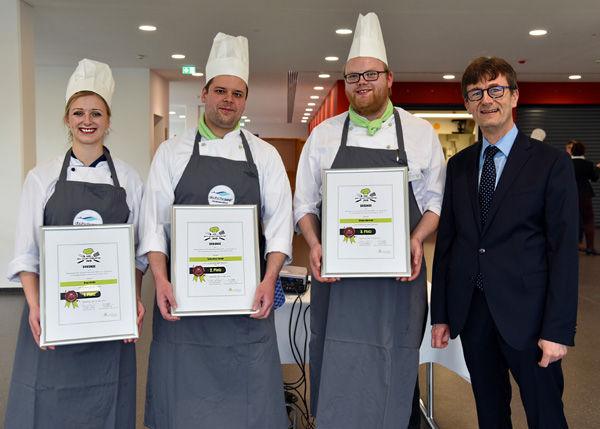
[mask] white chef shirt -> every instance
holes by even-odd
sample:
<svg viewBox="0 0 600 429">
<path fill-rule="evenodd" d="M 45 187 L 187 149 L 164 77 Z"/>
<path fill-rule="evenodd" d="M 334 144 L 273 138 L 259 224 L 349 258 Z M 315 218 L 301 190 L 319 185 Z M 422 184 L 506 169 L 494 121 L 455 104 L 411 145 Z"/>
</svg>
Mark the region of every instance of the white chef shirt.
<svg viewBox="0 0 600 429">
<path fill-rule="evenodd" d="M 15 246 L 14 259 L 9 263 L 7 276 L 10 281 L 20 282 L 18 273 L 22 271 L 39 273 L 39 227 L 43 225 L 44 211 L 47 202 L 54 192 L 64 160 L 64 154 L 54 159 L 39 165 L 29 171 L 23 185 L 15 238 Z M 125 162 L 113 157 L 113 161 L 120 184 L 126 191 L 126 201 L 131 213 L 126 223 L 131 223 L 134 228 L 135 243 L 137 246 L 138 227 L 140 216 L 140 208 L 143 192 L 143 182 L 138 172 Z M 97 183 L 114 185 L 107 161 L 101 161 L 94 167 L 87 167 L 78 159 L 71 157 L 69 166 L 67 170 L 67 180 L 91 183 Z M 145 273 L 148 266 L 147 257 L 136 257 L 136 268 Z"/>
<path fill-rule="evenodd" d="M 151 251 L 157 251 L 169 255 L 171 208 L 174 201 L 174 191 L 190 159 L 197 130 L 195 128 L 164 142 L 159 146 L 152 163 L 142 204 L 143 217 L 140 224 L 141 239 L 137 255 L 143 255 Z M 280 252 L 287 255 L 286 264 L 291 262 L 293 226 L 292 221 L 291 189 L 284 165 L 278 152 L 273 146 L 242 129 L 248 142 L 251 153 L 258 170 L 261 198 L 261 208 L 266 245 L 265 256 L 271 252 Z M 239 130 L 234 130 L 220 139 L 207 140 L 203 136 L 199 146 L 199 153 L 203 156 L 220 157 L 237 161 L 245 161 L 246 157 Z"/>
<path fill-rule="evenodd" d="M 418 206 L 422 213 L 428 210 L 440 216 L 446 171 L 446 164 L 441 144 L 432 126 L 426 121 L 411 114 L 400 108 L 395 107 L 400 116 L 409 170 L 409 177 Z M 304 147 L 299 161 L 294 199 L 294 224 L 305 215 L 311 213 L 320 217 L 319 209 L 322 198 L 322 171 L 331 168 L 340 146 L 343 127 L 348 111 L 321 123 L 313 130 Z M 398 148 L 394 115 L 382 123 L 382 128 L 372 136 L 368 135 L 367 129 L 358 126 L 350 120 L 347 145 L 351 146 L 378 149 L 394 150 Z"/>
</svg>

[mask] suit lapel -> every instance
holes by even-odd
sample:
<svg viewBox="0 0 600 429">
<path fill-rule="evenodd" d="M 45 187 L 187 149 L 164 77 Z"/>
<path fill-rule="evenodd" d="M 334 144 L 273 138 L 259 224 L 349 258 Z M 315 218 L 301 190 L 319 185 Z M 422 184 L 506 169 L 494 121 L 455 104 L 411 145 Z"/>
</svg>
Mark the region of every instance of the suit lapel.
<svg viewBox="0 0 600 429">
<path fill-rule="evenodd" d="M 469 161 L 468 159 L 467 182 L 468 188 L 467 193 L 470 197 L 472 210 L 473 210 L 474 217 L 477 221 L 478 229 L 481 234 L 482 225 L 478 194 L 479 183 L 478 185 L 479 177 L 479 157 L 481 153 L 482 142 L 478 142 L 475 146 L 475 150 L 471 154 Z"/>
<path fill-rule="evenodd" d="M 486 225 L 482 233 L 485 233 L 489 226 L 493 221 L 496 213 L 512 184 L 521 171 L 525 163 L 527 162 L 531 155 L 529 151 L 531 145 L 527 136 L 519 132 L 512 147 L 492 198 L 489 209 Z"/>
</svg>

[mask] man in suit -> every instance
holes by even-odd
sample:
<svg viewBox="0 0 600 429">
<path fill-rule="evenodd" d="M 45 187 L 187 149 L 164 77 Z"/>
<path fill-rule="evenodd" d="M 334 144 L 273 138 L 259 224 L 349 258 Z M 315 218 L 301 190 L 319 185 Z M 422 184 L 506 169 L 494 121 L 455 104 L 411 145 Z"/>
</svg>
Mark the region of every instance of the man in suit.
<svg viewBox="0 0 600 429">
<path fill-rule="evenodd" d="M 511 428 L 509 370 L 518 384 L 529 428 L 567 428 L 562 402 L 563 380 L 561 360 L 567 353 L 567 346 L 573 346 L 576 323 L 578 268 L 577 235 L 577 200 L 572 162 L 567 153 L 524 135 L 514 124 L 512 114 L 519 97 L 515 71 L 505 60 L 495 57 L 483 57 L 474 60 L 467 68 L 462 78 L 462 89 L 465 106 L 481 129 L 481 141 L 455 155 L 448 164 L 445 191 L 434 258 L 431 304 L 432 312 L 432 347 L 445 348 L 449 339 L 460 335 L 476 401 L 479 424 L 482 428 Z"/>
</svg>

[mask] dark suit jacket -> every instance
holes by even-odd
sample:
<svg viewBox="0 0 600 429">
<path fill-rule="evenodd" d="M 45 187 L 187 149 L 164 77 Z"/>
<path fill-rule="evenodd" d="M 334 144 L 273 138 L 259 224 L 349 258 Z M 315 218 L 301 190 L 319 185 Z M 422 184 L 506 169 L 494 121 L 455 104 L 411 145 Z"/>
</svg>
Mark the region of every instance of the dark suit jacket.
<svg viewBox="0 0 600 429">
<path fill-rule="evenodd" d="M 574 345 L 578 287 L 578 253 L 577 249 L 578 203 L 572 160 L 567 153 L 530 138 L 519 132 L 501 175 L 491 202 L 486 224 L 482 231 L 478 198 L 478 171 L 481 142 L 463 150 L 449 160 L 445 191 L 434 257 L 431 303 L 432 323 L 445 323 L 450 325 L 451 337 L 455 338 L 463 329 L 469 310 L 477 273 L 481 270 L 484 281 L 485 296 L 492 316 L 504 340 L 512 347 L 518 350 L 534 347 L 540 338 L 566 345 Z"/>
<path fill-rule="evenodd" d="M 600 170 L 589 160 L 578 158 L 576 158 L 572 160 L 573 162 L 578 192 L 580 198 L 591 198 L 595 196 L 590 181 L 596 182 L 598 179 Z"/>
</svg>

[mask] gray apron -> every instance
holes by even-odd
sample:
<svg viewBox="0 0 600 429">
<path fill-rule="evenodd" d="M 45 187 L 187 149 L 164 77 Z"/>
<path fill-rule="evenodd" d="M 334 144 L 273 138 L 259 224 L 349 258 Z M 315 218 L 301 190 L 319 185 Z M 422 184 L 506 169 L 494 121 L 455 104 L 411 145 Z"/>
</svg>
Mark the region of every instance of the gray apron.
<svg viewBox="0 0 600 429">
<path fill-rule="evenodd" d="M 225 429 L 285 429 L 289 423 L 285 407 L 281 366 L 277 345 L 273 311 L 266 320 L 251 319 L 248 315 L 183 317 L 177 322 L 164 321 L 155 301 L 153 324 L 153 337 L 148 368 L 145 425 L 153 429 L 190 428 Z M 189 162 L 175 190 L 174 204 L 207 205 L 210 190 L 217 185 L 227 185 L 235 192 L 235 204 L 256 204 L 259 209 L 258 228 L 262 232 L 261 202 L 258 172 L 244 134 L 240 133 L 247 161 L 236 161 L 224 158 L 198 155 L 201 136 L 197 133 Z M 265 238 L 260 232 L 261 279 L 264 275 L 264 262 Z"/>
<path fill-rule="evenodd" d="M 28 321 L 30 307 L 25 303 L 18 339 L 5 421 L 5 428 L 68 428 L 79 429 L 83 428 L 106 429 L 135 427 L 136 379 L 136 360 L 134 344 L 117 341 L 57 346 L 55 350 L 42 351 L 34 341 Z M 105 154 L 115 185 L 67 181 L 67 176 L 72 150 L 67 152 L 54 193 L 47 202 L 44 213 L 44 225 L 72 225 L 75 216 L 83 210 L 90 209 L 100 214 L 105 224 L 126 223 L 130 214 L 125 191 L 120 186 L 110 154 L 105 147 Z"/>
<path fill-rule="evenodd" d="M 333 283 L 320 283 L 313 278 L 311 290 L 311 328 L 310 351 L 311 410 L 316 419 L 317 428 L 366 428 L 373 429 L 406 428 L 410 417 L 419 361 L 419 352 L 427 310 L 426 295 L 426 268 L 424 261 L 418 278 L 409 283 L 397 281 L 393 278 L 344 278 Z M 398 150 L 375 149 L 347 146 L 349 116 L 345 122 L 340 147 L 331 168 L 363 168 L 408 166 L 399 114 L 393 109 L 397 134 Z M 416 227 L 422 216 L 410 185 L 409 190 L 409 214 L 411 232 Z"/>
</svg>

